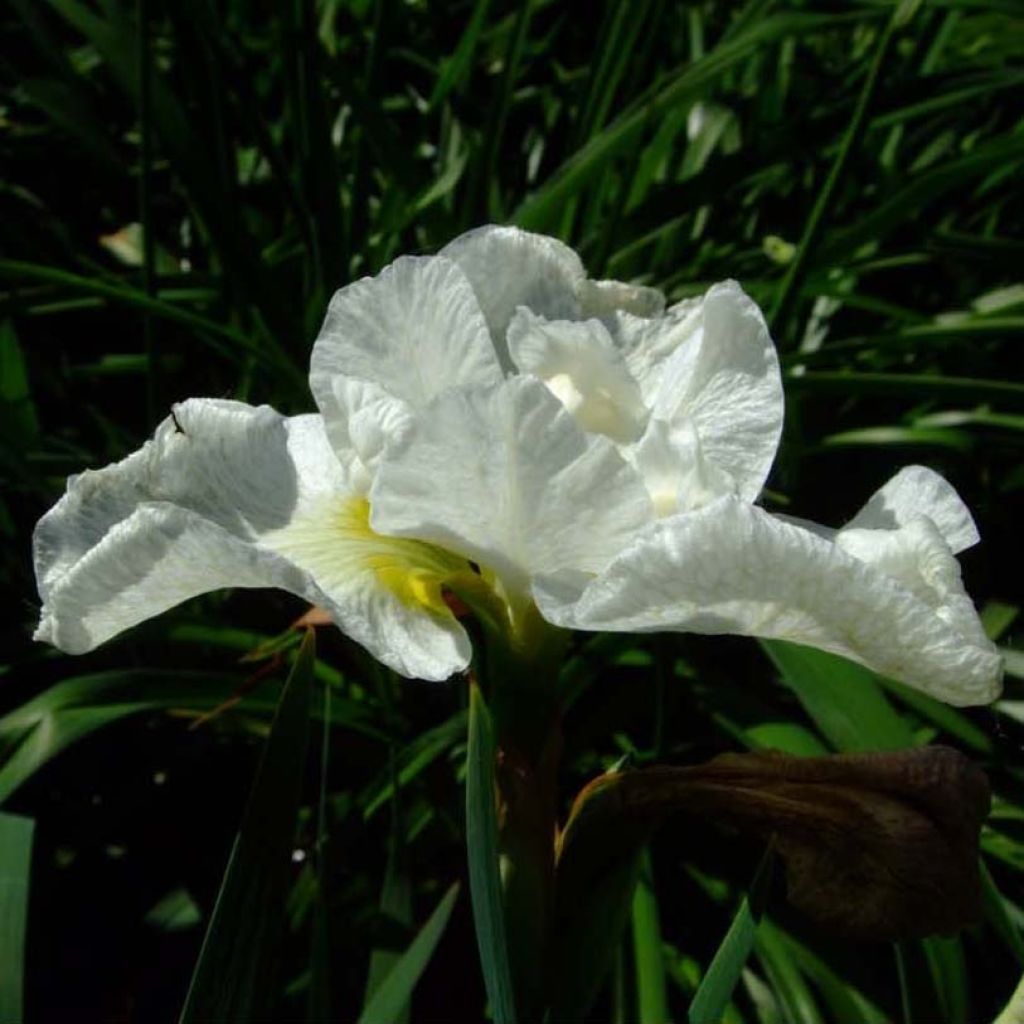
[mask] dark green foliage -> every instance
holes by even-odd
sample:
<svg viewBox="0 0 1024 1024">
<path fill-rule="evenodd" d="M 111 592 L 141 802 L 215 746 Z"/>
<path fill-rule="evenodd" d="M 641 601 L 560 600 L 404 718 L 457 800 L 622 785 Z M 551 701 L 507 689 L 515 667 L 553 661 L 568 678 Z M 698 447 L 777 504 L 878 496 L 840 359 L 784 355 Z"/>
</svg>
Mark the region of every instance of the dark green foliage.
<svg viewBox="0 0 1024 1024">
<path fill-rule="evenodd" d="M 17 1007 L 23 972 L 25 1020 L 174 1020 L 181 1008 L 295 645 L 281 636 L 303 607 L 280 594 L 245 592 L 196 600 L 79 660 L 31 644 L 37 602 L 31 568 L 30 531 L 71 474 L 135 450 L 175 401 L 200 393 L 270 403 L 290 414 L 313 408 L 305 380 L 309 351 L 333 289 L 407 252 L 432 252 L 462 230 L 493 219 L 556 234 L 578 247 L 592 274 L 658 285 L 676 300 L 733 276 L 770 312 L 787 379 L 787 434 L 764 502 L 771 507 L 838 526 L 901 464 L 923 461 L 946 474 L 976 513 L 984 544 L 962 557 L 967 584 L 1008 656 L 1007 698 L 992 709 L 955 711 L 853 667 L 796 648 L 703 637 L 578 637 L 563 674 L 565 748 L 560 811 L 584 782 L 625 754 L 638 763 L 698 761 L 727 749 L 877 749 L 940 739 L 967 752 L 988 769 L 996 799 L 983 835 L 986 923 L 960 936 L 900 946 L 837 944 L 768 894 L 758 929 L 742 914 L 744 969 L 732 964 L 727 1022 L 991 1020 L 1015 987 L 1024 954 L 1024 797 L 1020 572 L 1014 559 L 1024 515 L 1024 384 L 1019 373 L 1023 317 L 1024 17 L 1016 0 L 887 4 L 883 0 L 703 2 L 597 0 L 584 15 L 558 0 L 290 0 L 11 0 L 0 8 L 0 580 L 8 597 L 0 662 L 0 797 L 7 812 L 36 820 L 27 934 L 20 929 L 29 847 L 23 828 L 0 857 L 12 880 L 0 1007 Z M 266 996 L 276 1019 L 356 1019 L 382 998 L 411 1007 L 411 1019 L 481 1019 L 487 997 L 476 957 L 464 834 L 466 765 L 478 805 L 487 779 L 466 749 L 467 686 L 396 683 L 333 631 L 321 630 L 309 754 L 293 767 L 302 785 L 277 983 Z M 715 956 L 764 850 L 710 825 L 670 822 L 651 845 L 649 873 L 593 1020 L 633 1019 L 633 1010 L 685 1020 L 692 997 L 719 985 Z M 492 1016 L 502 1020 L 500 986 L 491 978 Z"/>
</svg>

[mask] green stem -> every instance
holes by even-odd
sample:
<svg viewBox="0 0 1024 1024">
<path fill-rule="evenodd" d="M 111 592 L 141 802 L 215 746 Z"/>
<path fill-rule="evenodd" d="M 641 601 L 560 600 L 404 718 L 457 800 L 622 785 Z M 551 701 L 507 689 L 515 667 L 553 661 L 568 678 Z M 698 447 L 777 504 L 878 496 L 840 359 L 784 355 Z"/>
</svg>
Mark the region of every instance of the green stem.
<svg viewBox="0 0 1024 1024">
<path fill-rule="evenodd" d="M 561 749 L 560 719 L 555 684 L 566 635 L 541 625 L 539 620 L 522 623 L 515 645 L 496 644 L 490 660 L 492 702 L 498 751 L 497 781 L 501 808 L 500 851 L 505 928 L 518 1019 L 524 1022 L 542 1019 L 548 995 L 547 971 L 554 898 L 555 846 L 557 815 L 557 778 Z"/>
</svg>

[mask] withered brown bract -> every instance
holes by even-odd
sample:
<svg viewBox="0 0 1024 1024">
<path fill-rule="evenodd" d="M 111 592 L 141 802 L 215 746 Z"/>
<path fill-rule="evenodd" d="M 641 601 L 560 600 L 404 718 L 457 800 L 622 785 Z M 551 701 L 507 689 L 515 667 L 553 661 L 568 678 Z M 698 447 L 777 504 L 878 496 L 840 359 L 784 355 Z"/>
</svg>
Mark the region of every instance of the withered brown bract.
<svg viewBox="0 0 1024 1024">
<path fill-rule="evenodd" d="M 954 932 L 978 920 L 981 897 L 977 839 L 991 802 L 988 784 L 983 772 L 959 752 L 941 745 L 904 751 L 801 758 L 775 752 L 722 755 L 701 766 L 655 768 L 600 777 L 580 794 L 563 838 L 560 861 L 583 839 L 590 845 L 607 841 L 620 850 L 630 839 L 641 845 L 669 814 L 685 811 L 772 840 L 785 865 L 789 900 L 823 928 L 848 937 L 880 940 Z"/>
</svg>

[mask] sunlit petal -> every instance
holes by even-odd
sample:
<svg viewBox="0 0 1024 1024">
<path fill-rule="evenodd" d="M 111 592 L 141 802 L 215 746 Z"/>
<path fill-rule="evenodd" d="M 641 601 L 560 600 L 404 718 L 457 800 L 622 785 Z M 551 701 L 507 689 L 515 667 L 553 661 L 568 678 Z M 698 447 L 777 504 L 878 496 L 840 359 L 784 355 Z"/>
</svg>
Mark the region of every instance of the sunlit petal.
<svg viewBox="0 0 1024 1024">
<path fill-rule="evenodd" d="M 346 491 L 346 473 L 336 458 L 319 416 L 283 417 L 267 407 L 254 408 L 237 402 L 194 400 L 179 405 L 146 446 L 118 464 L 72 478 L 65 495 L 38 524 L 35 536 L 36 569 L 43 605 L 37 636 L 73 653 L 82 652 L 192 596 L 227 587 L 279 587 L 327 608 L 341 628 L 386 664 L 408 675 L 442 679 L 468 664 L 469 641 L 439 597 L 444 578 L 465 570 L 465 563 L 427 546 L 377 537 L 369 527 L 365 499 Z"/>
<path fill-rule="evenodd" d="M 607 438 L 584 434 L 564 408 L 538 379 L 514 378 L 497 388 L 455 390 L 440 396 L 412 428 L 403 444 L 390 450 L 382 462 L 371 493 L 372 523 L 378 531 L 429 540 L 490 567 L 513 588 L 525 588 L 530 573 L 564 567 L 600 571 L 651 516 L 650 502 L 639 478 Z"/>
<path fill-rule="evenodd" d="M 925 515 L 934 523 L 954 553 L 958 553 L 978 543 L 980 538 L 972 516 L 954 488 L 941 475 L 924 466 L 909 466 L 902 469 L 870 498 L 866 504 L 848 524 L 846 528 L 889 529 L 903 525 L 915 516 Z"/>
<path fill-rule="evenodd" d="M 549 321 L 520 306 L 509 325 L 508 341 L 511 357 L 520 371 L 541 378 L 585 430 L 606 435 L 621 444 L 637 439 L 648 417 L 638 386 L 604 325 L 597 319 L 578 321 Z"/>
<path fill-rule="evenodd" d="M 402 403 L 412 410 L 422 407 L 443 389 L 461 384 L 491 385 L 501 380 L 501 370 L 476 297 L 464 274 L 452 261 L 439 257 L 415 257 L 403 256 L 372 278 L 364 278 L 336 291 L 311 356 L 310 385 L 333 442 L 343 451 L 352 441 L 348 422 L 353 416 L 384 412 L 379 397 L 388 395 L 393 402 L 389 414 L 397 416 Z M 377 386 L 373 389 L 346 389 L 338 384 L 341 377 Z"/>
<path fill-rule="evenodd" d="M 597 630 L 726 633 L 784 639 L 841 654 L 948 702 L 963 705 L 989 702 L 998 692 L 1002 664 L 996 650 L 982 635 L 974 609 L 962 588 L 956 563 L 936 532 L 930 538 L 920 531 L 894 540 L 883 556 L 877 551 L 867 563 L 846 547 L 728 496 L 696 512 L 659 520 L 620 554 L 604 573 L 588 581 L 579 575 L 538 580 L 533 590 L 543 615 L 558 625 Z M 923 572 L 911 567 L 927 551 Z M 907 546 L 916 549 L 914 554 L 900 553 Z"/>
<path fill-rule="evenodd" d="M 517 307 L 524 306 L 549 319 L 576 319 L 581 311 L 576 289 L 585 278 L 585 271 L 576 253 L 558 240 L 511 227 L 487 225 L 463 234 L 444 247 L 439 254 L 456 262 L 469 280 L 475 292 L 503 367 L 510 370 L 511 364 L 505 340 L 506 330 Z"/>
</svg>

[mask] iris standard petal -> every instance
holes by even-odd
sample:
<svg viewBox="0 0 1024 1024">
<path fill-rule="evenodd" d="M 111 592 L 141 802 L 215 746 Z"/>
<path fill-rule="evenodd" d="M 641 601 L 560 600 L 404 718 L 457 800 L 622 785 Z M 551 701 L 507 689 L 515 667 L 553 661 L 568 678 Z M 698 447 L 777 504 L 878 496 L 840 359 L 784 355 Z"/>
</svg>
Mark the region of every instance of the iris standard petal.
<svg viewBox="0 0 1024 1024">
<path fill-rule="evenodd" d="M 381 532 L 421 538 L 465 555 L 497 573 L 510 588 L 525 590 L 531 573 L 565 567 L 599 572 L 652 516 L 650 501 L 640 480 L 607 438 L 584 434 L 559 402 L 538 379 L 519 376 L 491 389 L 456 389 L 443 394 L 419 417 L 402 444 L 389 449 L 379 468 L 371 493 L 372 523 Z"/>
<path fill-rule="evenodd" d="M 470 231 L 453 240 L 441 250 L 440 255 L 455 261 L 466 275 L 475 292 L 503 367 L 512 369 L 505 340 L 507 327 L 517 307 L 523 306 L 549 319 L 578 319 L 581 306 L 576 292 L 586 276 L 581 260 L 573 250 L 556 239 L 510 227 L 488 225 Z"/>
<path fill-rule="evenodd" d="M 510 354 L 519 371 L 540 378 L 586 431 L 603 434 L 622 444 L 637 440 L 648 417 L 637 383 L 628 370 L 621 352 L 617 349 L 606 327 L 597 319 L 577 321 L 550 321 L 520 306 L 510 323 L 507 336 Z"/>
<path fill-rule="evenodd" d="M 784 410 L 784 398 L 777 355 L 761 311 L 735 282 L 725 282 L 709 289 L 702 303 L 700 328 L 678 346 L 665 363 L 653 399 L 653 415 L 670 423 L 685 418 L 697 429 L 704 457 L 734 480 L 739 494 L 751 502 L 757 497 L 770 471 L 780 441 Z"/>
<path fill-rule="evenodd" d="M 503 375 L 474 291 L 460 267 L 444 257 L 401 257 L 393 262 L 374 278 L 364 278 L 337 291 L 332 299 L 311 357 L 310 385 L 334 445 L 344 452 L 351 444 L 349 419 L 366 412 L 366 405 L 373 406 L 383 415 L 399 415 L 395 407 L 420 408 L 445 388 L 461 384 L 496 384 Z M 371 389 L 338 387 L 342 378 L 374 385 Z M 382 395 L 392 400 L 390 411 L 379 404 Z"/>
<path fill-rule="evenodd" d="M 918 534 L 894 540 L 886 558 L 861 561 L 859 554 L 790 522 L 780 520 L 736 497 L 725 497 L 693 513 L 658 520 L 617 557 L 604 573 L 588 581 L 578 574 L 536 580 L 533 591 L 542 614 L 556 625 L 593 630 L 725 633 L 783 639 L 841 654 L 954 705 L 986 704 L 999 693 L 1002 663 L 995 648 L 983 635 L 974 610 L 961 585 L 955 560 L 950 552 Z M 901 546 L 926 545 L 930 564 L 925 587 L 907 578 L 906 562 L 919 558 L 921 552 L 906 557 L 903 570 L 891 575 Z"/>
<path fill-rule="evenodd" d="M 585 280 L 579 284 L 577 291 L 580 307 L 580 315 L 585 318 L 594 317 L 602 318 L 623 311 L 638 317 L 657 317 L 663 314 L 665 307 L 665 297 L 658 289 L 611 280 Z"/>
</svg>

